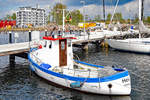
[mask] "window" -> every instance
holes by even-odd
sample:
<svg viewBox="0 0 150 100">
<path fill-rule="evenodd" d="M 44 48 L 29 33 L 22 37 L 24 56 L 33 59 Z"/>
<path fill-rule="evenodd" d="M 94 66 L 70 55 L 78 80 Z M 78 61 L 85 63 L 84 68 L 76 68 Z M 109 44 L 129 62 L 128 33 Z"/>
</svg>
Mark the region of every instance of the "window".
<svg viewBox="0 0 150 100">
<path fill-rule="evenodd" d="M 52 48 L 52 42 L 50 40 L 49 48 Z"/>
<path fill-rule="evenodd" d="M 65 42 L 63 41 L 61 41 L 61 49 L 64 50 L 65 48 Z"/>
<path fill-rule="evenodd" d="M 68 47 L 71 47 L 71 41 L 68 42 Z"/>
<path fill-rule="evenodd" d="M 47 43 L 47 41 L 45 41 L 45 43 L 44 47 L 46 47 Z"/>
</svg>

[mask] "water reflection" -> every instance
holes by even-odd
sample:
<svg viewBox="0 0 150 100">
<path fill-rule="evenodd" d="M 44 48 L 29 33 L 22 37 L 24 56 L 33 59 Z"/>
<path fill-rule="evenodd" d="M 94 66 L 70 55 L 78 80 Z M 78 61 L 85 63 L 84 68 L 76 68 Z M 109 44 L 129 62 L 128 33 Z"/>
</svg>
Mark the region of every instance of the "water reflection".
<svg viewBox="0 0 150 100">
<path fill-rule="evenodd" d="M 32 72 L 32 76 L 30 76 L 30 72 L 28 68 L 28 65 L 18 65 L 17 63 L 15 70 L 13 68 L 13 70 L 8 68 L 7 70 L 0 74 L 0 85 L 1 83 L 0 90 L 0 99 L 5 100 L 131 100 L 130 96 L 107 96 L 90 94 L 82 93 L 77 91 L 69 90 L 71 89 L 62 88 L 55 86 L 34 74 Z"/>
<path fill-rule="evenodd" d="M 94 64 L 107 66 L 111 66 L 115 64 L 119 66 L 119 67 L 126 68 L 130 72 L 132 84 L 132 90 L 131 97 L 129 96 L 106 96 L 90 94 L 87 94 L 76 91 L 71 90 L 58 87 L 53 85 L 39 77 L 37 77 L 34 73 L 31 78 L 29 68 L 29 64 L 27 60 L 16 57 L 16 66 L 14 69 L 10 69 L 9 63 L 8 60 L 8 56 L 6 56 L 0 57 L 0 100 L 132 100 L 150 100 L 150 85 L 149 87 L 150 81 L 150 65 L 149 60 L 150 62 L 150 56 L 146 55 L 131 53 L 115 51 L 111 49 L 101 48 L 94 45 L 89 45 L 88 48 L 88 52 L 84 52 L 79 48 L 74 48 L 74 53 L 78 56 L 79 56 L 80 60 L 83 61 Z M 8 42 L 6 38 L 6 40 L 1 40 L 0 38 L 0 44 L 4 44 Z M 24 41 L 28 40 L 28 36 L 23 36 L 26 38 L 20 40 L 17 41 L 19 41 L 23 40 Z M 7 33 L 3 37 L 7 37 Z M 41 32 L 41 38 L 43 34 Z M 21 33 L 24 34 L 26 33 Z"/>
</svg>

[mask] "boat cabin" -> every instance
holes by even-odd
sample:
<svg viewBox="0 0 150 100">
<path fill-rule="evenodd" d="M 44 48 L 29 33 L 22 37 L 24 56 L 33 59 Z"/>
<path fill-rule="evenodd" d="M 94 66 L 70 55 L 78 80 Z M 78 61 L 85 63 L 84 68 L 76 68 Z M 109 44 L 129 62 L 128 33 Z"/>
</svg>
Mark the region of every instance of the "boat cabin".
<svg viewBox="0 0 150 100">
<path fill-rule="evenodd" d="M 66 67 L 73 68 L 73 60 L 72 45 L 72 39 L 77 39 L 73 37 L 59 37 L 61 36 L 54 38 L 50 36 L 46 36 L 42 38 L 45 40 L 44 43 L 43 47 L 42 48 L 39 52 L 40 52 L 40 55 L 38 55 L 44 62 L 51 65 L 52 66 Z"/>
</svg>

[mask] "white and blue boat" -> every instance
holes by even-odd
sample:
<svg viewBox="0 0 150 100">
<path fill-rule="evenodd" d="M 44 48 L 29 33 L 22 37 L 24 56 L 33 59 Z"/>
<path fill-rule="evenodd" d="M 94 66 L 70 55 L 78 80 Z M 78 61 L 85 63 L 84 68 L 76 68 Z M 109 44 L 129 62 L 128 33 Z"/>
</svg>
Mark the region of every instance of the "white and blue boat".
<svg viewBox="0 0 150 100">
<path fill-rule="evenodd" d="M 58 85 L 69 88 L 85 92 L 92 93 L 108 95 L 130 95 L 131 91 L 131 87 L 130 76 L 128 71 L 124 69 L 116 68 L 107 66 L 103 66 L 91 64 L 76 60 L 73 60 L 72 43 L 72 39 L 76 39 L 73 37 L 58 37 L 54 38 L 50 36 L 46 37 L 43 37 L 44 41 L 44 44 L 37 49 L 38 48 L 33 48 L 31 49 L 29 55 L 28 53 L 28 58 L 30 63 L 30 67 L 32 71 L 33 71 L 38 75 L 43 78 Z"/>
</svg>

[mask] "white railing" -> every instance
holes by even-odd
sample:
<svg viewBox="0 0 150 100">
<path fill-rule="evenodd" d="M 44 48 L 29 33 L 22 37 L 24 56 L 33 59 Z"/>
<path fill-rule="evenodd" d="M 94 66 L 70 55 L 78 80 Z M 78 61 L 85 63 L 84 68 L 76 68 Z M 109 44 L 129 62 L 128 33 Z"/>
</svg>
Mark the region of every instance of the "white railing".
<svg viewBox="0 0 150 100">
<path fill-rule="evenodd" d="M 77 68 L 72 69 L 68 67 L 69 68 L 63 68 L 62 66 L 62 68 L 58 66 L 53 66 L 55 67 L 51 67 L 51 68 L 47 70 L 52 70 L 52 71 L 67 75 L 73 76 L 76 77 L 91 78 L 96 78 L 100 77 L 98 78 L 102 77 L 112 75 L 115 73 L 118 73 L 111 68 L 112 67 L 106 68 L 96 68 L 94 69 L 82 68 L 79 66 L 77 66 Z M 36 56 L 36 52 L 34 55 L 32 52 L 30 54 L 32 59 L 39 65 L 42 65 L 40 64 L 45 63 L 40 59 Z"/>
</svg>

